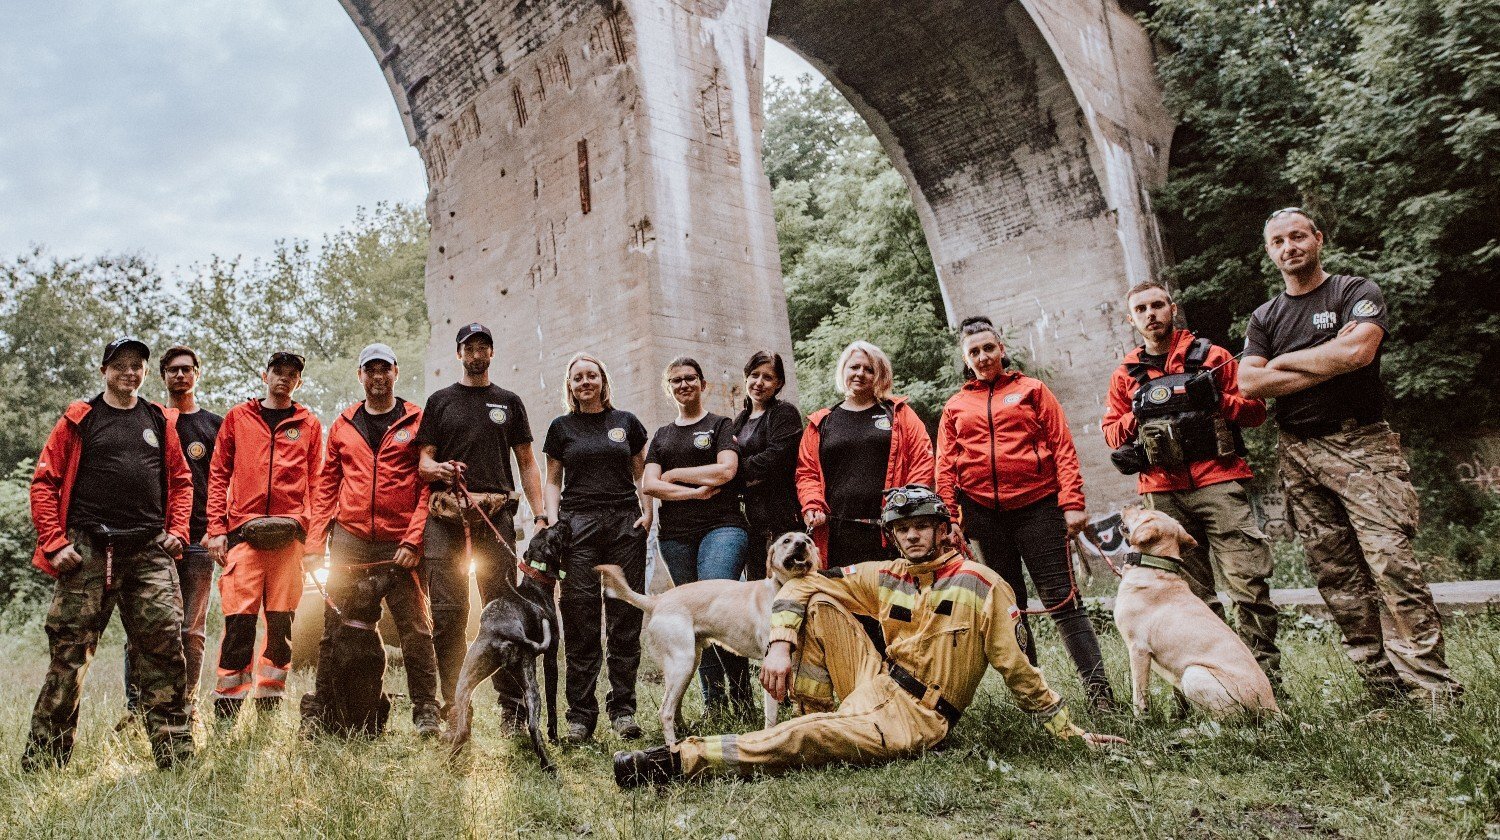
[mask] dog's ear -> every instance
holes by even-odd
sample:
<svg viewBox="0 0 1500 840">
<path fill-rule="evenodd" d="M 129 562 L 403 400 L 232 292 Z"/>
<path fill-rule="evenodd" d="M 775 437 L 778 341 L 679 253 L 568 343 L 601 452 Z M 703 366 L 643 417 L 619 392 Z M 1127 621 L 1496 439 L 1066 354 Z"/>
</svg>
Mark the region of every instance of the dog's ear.
<svg viewBox="0 0 1500 840">
<path fill-rule="evenodd" d="M 1150 545 L 1163 537 L 1162 531 L 1154 519 L 1149 517 L 1144 517 L 1129 531 L 1129 541 L 1138 547 Z"/>
<path fill-rule="evenodd" d="M 1173 522 L 1175 526 L 1181 546 L 1185 548 L 1197 548 L 1199 544 L 1194 537 L 1189 534 L 1181 524 L 1174 519 Z"/>
</svg>

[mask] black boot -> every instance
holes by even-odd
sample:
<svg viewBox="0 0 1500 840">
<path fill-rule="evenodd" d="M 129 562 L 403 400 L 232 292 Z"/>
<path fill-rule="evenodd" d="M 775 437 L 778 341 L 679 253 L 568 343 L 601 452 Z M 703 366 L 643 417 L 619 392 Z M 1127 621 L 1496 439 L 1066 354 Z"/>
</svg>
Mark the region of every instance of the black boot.
<svg viewBox="0 0 1500 840">
<path fill-rule="evenodd" d="M 664 785 L 682 780 L 684 776 L 679 756 L 666 745 L 643 750 L 615 752 L 614 757 L 614 775 L 618 786 L 625 789 L 649 785 Z"/>
<path fill-rule="evenodd" d="M 235 718 L 238 715 L 243 704 L 243 698 L 218 697 L 214 699 L 214 704 L 215 718 L 222 721 Z"/>
</svg>

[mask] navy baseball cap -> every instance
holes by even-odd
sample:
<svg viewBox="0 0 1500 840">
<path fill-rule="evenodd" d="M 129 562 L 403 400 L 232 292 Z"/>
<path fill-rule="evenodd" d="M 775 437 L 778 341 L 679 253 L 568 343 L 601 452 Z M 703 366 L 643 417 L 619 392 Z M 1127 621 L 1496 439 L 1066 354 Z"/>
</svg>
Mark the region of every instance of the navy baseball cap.
<svg viewBox="0 0 1500 840">
<path fill-rule="evenodd" d="M 124 336 L 116 339 L 105 346 L 102 357 L 101 365 L 106 365 L 124 349 L 135 349 L 141 354 L 144 360 L 150 360 L 150 348 L 142 341 L 131 336 Z"/>
<path fill-rule="evenodd" d="M 479 323 L 471 323 L 461 328 L 457 333 L 456 344 L 461 347 L 468 340 L 476 336 L 482 336 L 493 346 L 493 337 L 489 328 Z"/>
<path fill-rule="evenodd" d="M 286 350 L 279 350 L 272 353 L 267 364 L 267 370 L 280 365 L 289 365 L 295 367 L 298 372 L 304 371 L 305 365 L 305 360 L 302 355 Z"/>
</svg>

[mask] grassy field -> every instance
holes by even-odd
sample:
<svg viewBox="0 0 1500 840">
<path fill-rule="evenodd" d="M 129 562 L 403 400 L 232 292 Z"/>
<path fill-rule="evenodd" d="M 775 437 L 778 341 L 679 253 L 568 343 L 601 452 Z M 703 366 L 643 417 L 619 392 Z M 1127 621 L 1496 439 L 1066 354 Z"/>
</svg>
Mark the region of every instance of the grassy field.
<svg viewBox="0 0 1500 840">
<path fill-rule="evenodd" d="M 1064 837 L 1500 837 L 1500 662 L 1500 617 L 1488 615 L 1449 621 L 1449 656 L 1469 691 L 1460 711 L 1433 717 L 1416 708 L 1371 709 L 1328 627 L 1312 620 L 1290 621 L 1283 637 L 1289 666 L 1287 719 L 1257 728 L 1172 720 L 1170 697 L 1160 683 L 1150 718 L 1081 716 L 1085 725 L 1127 736 L 1132 745 L 1100 753 L 1050 741 L 1013 707 L 993 674 L 943 751 L 876 769 L 837 768 L 748 783 L 735 781 L 622 794 L 612 783 L 608 757 L 621 743 L 605 734 L 593 746 L 560 750 L 561 781 L 542 774 L 521 739 L 499 737 L 493 703 L 482 702 L 470 756 L 450 767 L 438 747 L 414 738 L 403 702 L 393 733 L 376 743 L 300 742 L 291 704 L 260 720 L 250 713 L 229 730 L 200 732 L 201 759 L 189 770 L 156 772 L 140 728 L 113 733 L 122 706 L 118 637 L 106 639 L 86 689 L 79 745 L 74 762 L 64 771 L 25 777 L 16 768 L 29 713 L 45 664 L 45 638 L 35 623 L 0 636 L 0 653 L 7 665 L 0 698 L 0 837 L 509 837 L 833 838 Z M 1042 632 L 1044 670 L 1076 702 L 1079 686 L 1054 636 Z M 1103 638 L 1118 693 L 1129 695 L 1122 645 L 1112 631 Z M 652 738 L 659 685 L 649 673 L 642 678 L 642 720 Z M 302 672 L 292 684 L 299 696 L 312 676 Z M 393 671 L 388 685 L 401 691 L 401 674 Z"/>
</svg>

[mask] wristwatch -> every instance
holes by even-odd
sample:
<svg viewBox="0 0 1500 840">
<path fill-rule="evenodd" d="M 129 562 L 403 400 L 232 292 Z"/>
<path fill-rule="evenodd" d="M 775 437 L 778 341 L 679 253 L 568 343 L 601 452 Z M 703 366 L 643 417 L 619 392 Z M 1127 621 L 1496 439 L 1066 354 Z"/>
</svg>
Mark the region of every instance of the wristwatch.
<svg viewBox="0 0 1500 840">
<path fill-rule="evenodd" d="M 536 515 L 533 520 L 533 524 L 540 522 L 547 522 L 550 526 L 550 519 L 545 515 Z"/>
</svg>

